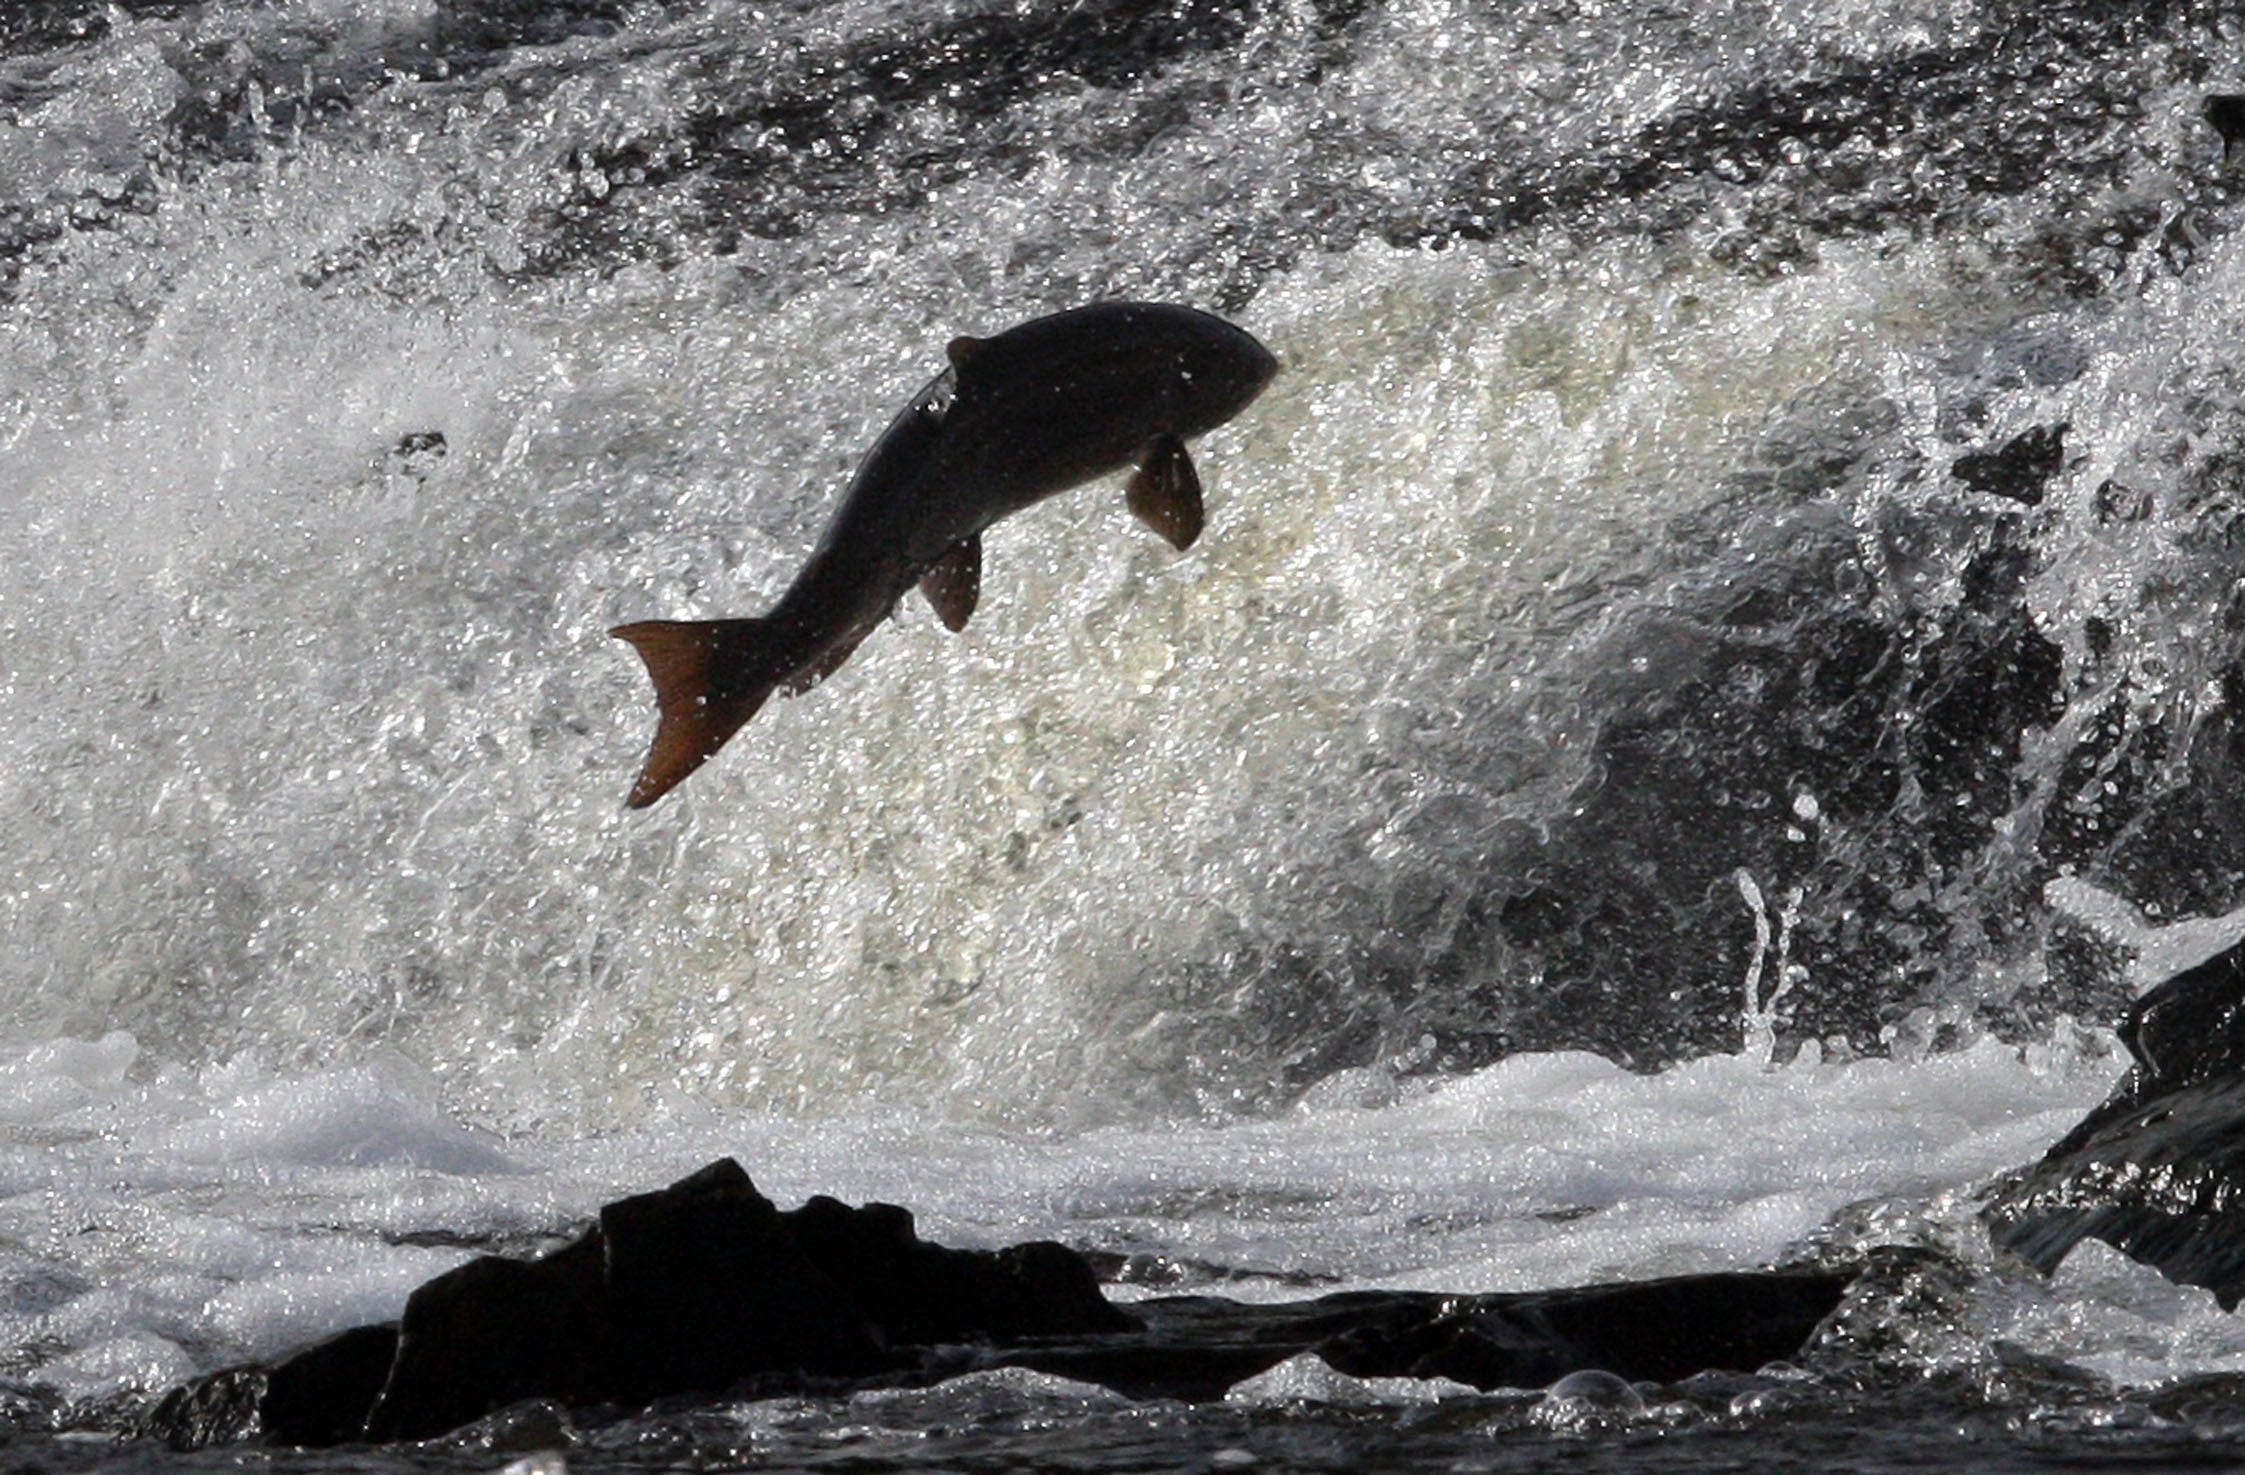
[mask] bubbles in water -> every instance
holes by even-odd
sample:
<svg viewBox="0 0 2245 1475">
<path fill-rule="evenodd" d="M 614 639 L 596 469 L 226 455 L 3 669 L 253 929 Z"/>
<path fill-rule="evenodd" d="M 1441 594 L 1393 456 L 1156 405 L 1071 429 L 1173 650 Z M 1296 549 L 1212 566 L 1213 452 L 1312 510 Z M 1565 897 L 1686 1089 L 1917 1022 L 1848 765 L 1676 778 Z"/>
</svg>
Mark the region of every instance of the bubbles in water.
<svg viewBox="0 0 2245 1475">
<path fill-rule="evenodd" d="M 1600 1370 L 1584 1370 L 1564 1376 L 1548 1388 L 1537 1414 L 1540 1419 L 1558 1426 L 1577 1424 L 1593 1418 L 1625 1418 L 1642 1412 L 1646 1406 L 1643 1395 L 1633 1384 L 1611 1373 Z"/>
</svg>

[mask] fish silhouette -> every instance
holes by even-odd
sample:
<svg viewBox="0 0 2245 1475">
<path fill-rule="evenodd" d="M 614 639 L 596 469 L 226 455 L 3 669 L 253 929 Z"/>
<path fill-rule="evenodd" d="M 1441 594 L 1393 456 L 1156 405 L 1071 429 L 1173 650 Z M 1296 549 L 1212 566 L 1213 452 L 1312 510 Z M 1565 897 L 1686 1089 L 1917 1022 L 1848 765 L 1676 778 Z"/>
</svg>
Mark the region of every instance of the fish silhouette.
<svg viewBox="0 0 2245 1475">
<path fill-rule="evenodd" d="M 637 649 L 655 686 L 660 725 L 627 804 L 649 806 L 702 765 L 777 692 L 800 694 L 837 669 L 911 588 L 920 587 L 948 629 L 962 630 L 977 605 L 981 580 L 981 533 L 994 522 L 1049 496 L 1135 464 L 1126 492 L 1130 510 L 1181 551 L 1192 544 L 1204 523 L 1201 487 L 1183 441 L 1231 420 L 1262 391 L 1279 367 L 1271 352 L 1248 333 L 1210 314 L 1172 304 L 1118 302 L 1091 305 L 1033 320 L 986 339 L 959 337 L 948 345 L 949 368 L 915 395 L 861 462 L 821 542 L 776 605 L 761 618 L 636 622 L 610 631 Z"/>
</svg>

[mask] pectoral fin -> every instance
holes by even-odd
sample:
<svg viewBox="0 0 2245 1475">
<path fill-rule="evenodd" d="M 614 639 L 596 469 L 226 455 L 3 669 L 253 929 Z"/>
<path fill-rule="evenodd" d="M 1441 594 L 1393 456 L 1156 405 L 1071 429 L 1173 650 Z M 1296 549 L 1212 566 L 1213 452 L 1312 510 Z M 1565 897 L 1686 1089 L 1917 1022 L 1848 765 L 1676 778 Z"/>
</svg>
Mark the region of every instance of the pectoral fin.
<svg viewBox="0 0 2245 1475">
<path fill-rule="evenodd" d="M 1152 442 L 1127 485 L 1128 506 L 1136 516 L 1181 551 L 1190 547 L 1204 527 L 1204 510 L 1200 482 L 1181 438 L 1166 434 Z"/>
<path fill-rule="evenodd" d="M 953 632 L 962 631 L 978 604 L 981 573 L 981 547 L 978 533 L 955 545 L 934 564 L 921 579 L 919 586 L 945 626 Z"/>
</svg>

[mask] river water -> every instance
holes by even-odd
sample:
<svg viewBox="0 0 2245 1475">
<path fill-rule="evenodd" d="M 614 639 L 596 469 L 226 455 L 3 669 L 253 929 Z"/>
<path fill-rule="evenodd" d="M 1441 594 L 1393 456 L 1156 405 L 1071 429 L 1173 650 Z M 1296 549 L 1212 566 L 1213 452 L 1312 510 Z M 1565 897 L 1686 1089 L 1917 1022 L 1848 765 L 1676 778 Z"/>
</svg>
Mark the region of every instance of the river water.
<svg viewBox="0 0 2245 1475">
<path fill-rule="evenodd" d="M 1043 1237 L 1139 1257 L 1142 1284 L 1268 1297 L 1366 1285 L 1492 1291 L 1791 1261 L 1888 1241 L 1937 1251 L 1933 1281 L 1859 1307 L 1796 1367 L 1647 1394 L 1643 1410 L 1354 1382 L 1303 1364 L 1194 1410 L 1008 1373 L 909 1394 L 673 1411 L 565 1432 L 521 1421 L 432 1449 L 258 1459 L 290 1468 L 730 1465 L 866 1469 L 1723 1469 L 1777 1457 L 1831 1468 L 2225 1458 L 2245 1327 L 2095 1245 L 2046 1283 L 1989 1258 L 1976 1196 L 2094 1105 L 2123 1067 L 2108 1029 L 2135 990 L 2245 934 L 2238 520 L 2245 509 L 2245 243 L 2207 94 L 2245 89 L 2236 18 L 2218 6 L 1882 0 L 1810 8 L 1736 0 L 809 3 L 379 0 L 41 1 L 0 18 L 0 1420 L 16 1454 L 62 1470 L 230 1463 L 113 1443 L 97 1429 L 182 1377 L 395 1313 L 407 1289 L 478 1249 L 549 1246 L 607 1201 L 733 1154 L 784 1207 L 816 1192 L 910 1204 L 932 1238 L 979 1246 Z M 684 789 L 644 814 L 621 808 L 654 714 L 619 621 L 757 613 L 785 586 L 862 451 L 958 335 L 1107 296 L 1217 309 L 1269 342 L 1285 369 L 1257 406 L 1197 445 L 1209 531 L 1179 557 L 1097 486 L 1042 504 L 989 534 L 982 608 L 956 637 L 915 600 L 818 691 L 772 706 Z"/>
</svg>

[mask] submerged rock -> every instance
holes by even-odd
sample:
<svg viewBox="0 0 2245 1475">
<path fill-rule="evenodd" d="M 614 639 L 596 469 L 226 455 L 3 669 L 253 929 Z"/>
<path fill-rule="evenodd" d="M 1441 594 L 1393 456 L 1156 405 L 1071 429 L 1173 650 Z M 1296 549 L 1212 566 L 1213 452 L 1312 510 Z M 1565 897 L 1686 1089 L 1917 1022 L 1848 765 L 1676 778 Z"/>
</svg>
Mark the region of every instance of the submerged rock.
<svg viewBox="0 0 2245 1475">
<path fill-rule="evenodd" d="M 1441 1378 L 1483 1389 L 1543 1387 L 1572 1373 L 1599 1370 L 1630 1380 L 1670 1382 L 1710 1369 L 1749 1371 L 1795 1354 L 1839 1303 L 1855 1271 L 1790 1270 L 1705 1274 L 1593 1287 L 1481 1295 L 1392 1291 L 1346 1292 L 1300 1302 L 1252 1304 L 1215 1297 L 1173 1297 L 1134 1304 L 1145 1326 L 1128 1334 L 1006 1350 L 1002 1360 L 1146 1398 L 1211 1399 L 1246 1379 L 1308 1351 L 1349 1376 Z"/>
<path fill-rule="evenodd" d="M 815 1198 L 793 1212 L 779 1212 L 734 1161 L 724 1159 L 663 1190 L 609 1204 L 582 1237 L 536 1261 L 481 1256 L 419 1287 L 396 1325 L 356 1328 L 272 1363 L 217 1372 L 170 1393 L 145 1421 L 144 1432 L 182 1449 L 251 1438 L 297 1446 L 430 1438 L 533 1400 L 567 1408 L 639 1406 L 674 1395 L 782 1393 L 922 1382 L 975 1368 L 1020 1367 L 1103 1385 L 1130 1396 L 1205 1400 L 1306 1351 L 1350 1376 L 1444 1378 L 1481 1388 L 1539 1386 L 1593 1369 L 1627 1380 L 1673 1381 L 1710 1368 L 1748 1371 L 1794 1354 L 1838 1304 L 1854 1273 L 1819 1270 L 1703 1275 L 1572 1290 L 1478 1296 L 1362 1291 L 1275 1305 L 1193 1295 L 1141 1302 L 1126 1313 L 1106 1300 L 1087 1261 L 1059 1244 L 1035 1243 L 982 1253 L 922 1242 L 906 1209 Z"/>
<path fill-rule="evenodd" d="M 2132 1008 L 2121 1034 L 2137 1064 L 2107 1100 L 2049 1150 L 2041 1162 L 1999 1193 L 1982 1212 L 1995 1243 L 2048 1274 L 2082 1238 L 2098 1238 L 2178 1282 L 2210 1289 L 2226 1310 L 2245 1300 L 2245 945 L 2240 945 L 2148 991 Z"/>
<path fill-rule="evenodd" d="M 1963 455 L 1952 464 L 1952 475 L 1971 490 L 2033 506 L 2041 504 L 2050 482 L 2062 471 L 2064 463 L 2063 439 L 2069 424 L 2031 427 L 1994 450 Z"/>
</svg>

